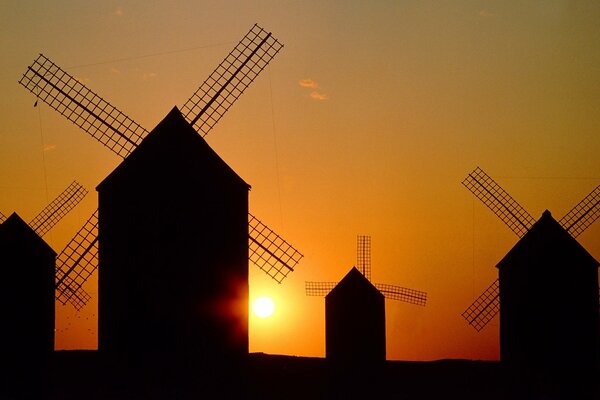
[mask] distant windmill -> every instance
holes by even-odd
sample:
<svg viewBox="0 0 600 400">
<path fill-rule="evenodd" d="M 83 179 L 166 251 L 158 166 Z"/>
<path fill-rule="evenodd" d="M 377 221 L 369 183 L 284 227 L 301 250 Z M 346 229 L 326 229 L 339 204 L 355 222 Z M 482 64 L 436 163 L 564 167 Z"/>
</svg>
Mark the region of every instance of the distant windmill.
<svg viewBox="0 0 600 400">
<path fill-rule="evenodd" d="M 499 217 L 519 238 L 523 238 L 537 221 L 488 175 L 482 169 L 478 167 L 469 174 L 462 183 L 471 192 Z M 600 186 L 598 186 L 561 219 L 558 222 L 563 229 L 575 238 L 589 227 L 600 215 Z M 475 329 L 479 332 L 490 322 L 500 310 L 500 283 L 497 278 L 462 314 L 463 318 Z"/>
<path fill-rule="evenodd" d="M 84 187 L 74 180 L 69 186 L 54 199 L 28 223 L 31 228 L 38 236 L 42 237 L 50 230 L 85 197 L 88 192 Z M 0 225 L 8 218 L 0 212 Z"/>
<path fill-rule="evenodd" d="M 40 55 L 27 70 L 19 82 L 24 87 L 122 158 L 126 158 L 141 142 L 149 132 L 82 84 L 43 55 Z M 201 136 L 205 136 L 280 50 L 284 46 L 258 25 L 254 25 L 229 54 L 182 107 L 182 114 Z M 96 210 L 57 259 L 58 297 L 62 304 L 70 302 L 79 310 L 90 297 L 81 287 L 97 267 L 98 216 Z M 292 246 L 253 215 L 248 214 L 249 234 L 249 260 L 279 283 L 291 272 L 303 256 Z"/>
<path fill-rule="evenodd" d="M 393 285 L 375 283 L 374 286 L 388 299 L 401 301 L 425 307 L 428 293 Z M 357 268 L 370 282 L 371 278 L 371 236 L 357 236 Z M 305 283 L 306 291 L 306 295 L 311 296 L 326 296 L 330 291 L 336 287 L 337 282 L 316 282 L 308 281 Z"/>
</svg>

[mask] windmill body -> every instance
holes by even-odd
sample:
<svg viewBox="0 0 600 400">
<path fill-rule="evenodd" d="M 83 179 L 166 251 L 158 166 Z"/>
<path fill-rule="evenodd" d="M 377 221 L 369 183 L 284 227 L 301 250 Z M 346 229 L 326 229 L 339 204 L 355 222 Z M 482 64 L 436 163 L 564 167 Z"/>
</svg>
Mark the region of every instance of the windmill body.
<svg viewBox="0 0 600 400">
<path fill-rule="evenodd" d="M 209 364 L 219 363 L 223 365 L 248 353 L 248 185 L 220 158 L 175 108 L 97 188 L 99 195 L 99 317 L 99 350 L 108 353 L 134 356 L 145 353 L 191 357 Z"/>
<path fill-rule="evenodd" d="M 598 263 L 551 215 L 549 211 L 545 211 L 542 216 L 499 263 L 500 325 L 500 342 L 501 360 L 509 364 L 556 369 L 561 368 L 577 369 L 593 367 L 598 359 Z"/>
<path fill-rule="evenodd" d="M 0 331 L 0 340 L 2 344 L 0 352 L 0 371 L 7 371 L 20 363 L 26 363 L 33 367 L 42 359 L 51 355 L 54 350 L 54 316 L 55 312 L 54 293 L 55 282 L 54 277 L 56 252 L 26 223 L 14 212 L 0 226 L 0 268 L 2 272 L 0 296 L 0 311 L 3 321 Z"/>
<path fill-rule="evenodd" d="M 326 341 L 326 358 L 336 362 L 352 363 L 386 361 L 385 306 L 385 297 L 357 268 L 353 267 L 350 271 L 325 297 Z"/>
</svg>

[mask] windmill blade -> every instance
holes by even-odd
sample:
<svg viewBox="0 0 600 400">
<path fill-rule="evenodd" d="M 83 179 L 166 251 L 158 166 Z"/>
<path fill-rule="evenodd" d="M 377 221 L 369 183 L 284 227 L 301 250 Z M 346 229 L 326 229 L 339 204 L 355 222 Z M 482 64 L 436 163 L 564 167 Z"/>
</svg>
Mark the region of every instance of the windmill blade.
<svg viewBox="0 0 600 400">
<path fill-rule="evenodd" d="M 421 306 L 425 306 L 427 299 L 427 294 L 428 293 L 416 290 L 393 285 L 377 283 L 373 285 L 388 299 L 401 301 Z"/>
<path fill-rule="evenodd" d="M 318 296 L 323 297 L 333 290 L 338 283 L 339 282 L 322 282 L 306 281 L 305 284 L 306 296 Z"/>
<path fill-rule="evenodd" d="M 82 286 L 97 268 L 98 264 L 98 212 L 97 209 L 57 257 L 56 266 L 56 298 L 63 305 L 70 301 L 78 310 L 91 298 L 83 291 Z"/>
<path fill-rule="evenodd" d="M 478 166 L 474 171 L 469 174 L 462 183 L 471 192 L 479 199 L 491 210 L 516 234 L 521 238 L 530 228 L 536 222 L 527 211 L 517 203 L 514 199 Z"/>
<path fill-rule="evenodd" d="M 560 220 L 559 222 L 563 228 L 575 238 L 589 227 L 600 215 L 600 184 Z"/>
<path fill-rule="evenodd" d="M 500 309 L 499 292 L 499 282 L 497 278 L 462 314 L 461 314 L 466 321 L 475 329 L 479 332 L 493 319 Z"/>
<path fill-rule="evenodd" d="M 359 271 L 370 281 L 371 279 L 371 236 L 359 235 L 357 238 L 357 266 Z"/>
<path fill-rule="evenodd" d="M 249 260 L 279 283 L 291 272 L 303 256 L 300 252 L 255 217 L 249 213 Z"/>
<path fill-rule="evenodd" d="M 78 81 L 41 53 L 28 68 L 20 80 L 20 84 L 59 113 L 88 133 L 118 155 L 124 158 L 138 145 L 148 132 L 142 127 Z"/>
<path fill-rule="evenodd" d="M 78 182 L 74 181 L 29 223 L 29 225 L 40 237 L 42 237 L 59 221 L 69 212 L 87 195 L 88 191 L 81 185 Z"/>
<path fill-rule="evenodd" d="M 182 114 L 190 124 L 194 126 L 198 133 L 205 136 L 235 102 L 258 75 L 281 49 L 284 46 L 267 31 L 255 24 L 244 37 L 190 98 L 181 108 Z"/>
<path fill-rule="evenodd" d="M 2 224 L 7 218 L 1 211 L 0 214 L 0 224 Z"/>
</svg>

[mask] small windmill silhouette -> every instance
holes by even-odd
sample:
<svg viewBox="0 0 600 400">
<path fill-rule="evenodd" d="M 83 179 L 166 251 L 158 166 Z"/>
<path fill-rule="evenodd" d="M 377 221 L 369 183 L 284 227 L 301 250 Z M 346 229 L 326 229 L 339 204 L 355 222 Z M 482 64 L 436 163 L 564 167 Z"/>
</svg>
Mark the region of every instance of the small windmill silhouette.
<svg viewBox="0 0 600 400">
<path fill-rule="evenodd" d="M 121 157 L 126 158 L 141 142 L 149 132 L 78 81 L 47 58 L 41 54 L 24 74 L 19 83 L 51 107 Z M 207 134 L 279 51 L 284 46 L 272 34 L 255 24 L 229 54 L 182 107 L 180 112 L 202 137 Z M 70 302 L 79 311 L 91 297 L 81 287 L 98 267 L 98 215 L 96 210 L 57 258 L 57 298 L 63 304 Z M 279 283 L 291 272 L 303 256 L 298 250 L 249 212 L 248 216 L 249 232 L 249 260 Z"/>
<path fill-rule="evenodd" d="M 422 306 L 426 306 L 427 294 L 428 293 L 394 285 L 374 283 L 374 285 L 387 299 L 396 300 Z M 371 236 L 359 235 L 357 238 L 357 269 L 371 282 Z M 335 288 L 338 282 L 321 282 L 305 281 L 306 296 L 326 296 L 331 290 Z"/>
<path fill-rule="evenodd" d="M 462 184 L 500 218 L 519 238 L 523 238 L 537 221 L 485 172 L 479 166 L 463 180 Z M 598 186 L 564 216 L 558 222 L 562 228 L 574 238 L 586 230 L 600 215 L 600 186 Z M 497 279 L 486 288 L 462 314 L 463 318 L 479 333 L 496 315 L 500 310 L 500 297 L 499 280 Z"/>
</svg>

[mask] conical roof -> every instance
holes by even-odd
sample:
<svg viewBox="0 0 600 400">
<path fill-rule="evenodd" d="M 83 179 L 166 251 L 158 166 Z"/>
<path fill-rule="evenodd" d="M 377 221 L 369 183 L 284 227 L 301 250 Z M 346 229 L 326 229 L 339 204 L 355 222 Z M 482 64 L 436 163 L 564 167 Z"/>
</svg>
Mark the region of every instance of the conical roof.
<svg viewBox="0 0 600 400">
<path fill-rule="evenodd" d="M 4 245 L 8 245 L 8 243 L 18 242 L 20 246 L 33 249 L 38 248 L 42 251 L 47 253 L 52 256 L 56 256 L 56 254 L 52 248 L 24 221 L 20 217 L 17 213 L 12 213 L 0 226 L 0 240 L 2 240 Z"/>
<path fill-rule="evenodd" d="M 145 138 L 119 166 L 114 170 L 96 187 L 100 191 L 110 186 L 118 184 L 122 179 L 126 180 L 136 176 L 140 173 L 150 173 L 159 174 L 163 171 L 172 171 L 174 165 L 189 169 L 195 168 L 200 171 L 215 171 L 249 190 L 250 186 L 230 168 L 184 118 L 178 108 L 174 107 L 167 115 Z"/>
<path fill-rule="evenodd" d="M 341 296 L 360 296 L 367 295 L 377 297 L 377 296 L 384 297 L 382 293 L 355 267 L 353 267 L 338 284 L 327 294 L 326 298 Z"/>
<path fill-rule="evenodd" d="M 518 259 L 535 257 L 541 259 L 548 260 L 570 258 L 579 260 L 580 263 L 588 266 L 597 268 L 599 264 L 597 260 L 583 248 L 579 242 L 574 238 L 553 218 L 550 212 L 546 209 L 541 217 L 521 239 L 506 255 L 497 265 L 498 269 L 512 264 Z"/>
</svg>

